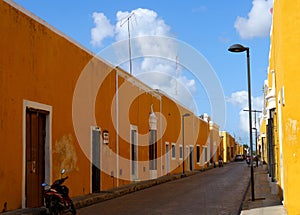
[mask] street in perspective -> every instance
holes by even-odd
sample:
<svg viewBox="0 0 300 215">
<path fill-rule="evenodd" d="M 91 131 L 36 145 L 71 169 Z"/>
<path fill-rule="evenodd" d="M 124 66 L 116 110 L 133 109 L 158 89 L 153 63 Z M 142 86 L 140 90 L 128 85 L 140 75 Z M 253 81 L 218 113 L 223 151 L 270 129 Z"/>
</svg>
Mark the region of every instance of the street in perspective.
<svg viewBox="0 0 300 215">
<path fill-rule="evenodd" d="M 132 215 L 137 214 L 205 214 L 209 215 L 214 214 L 219 215 L 223 214 L 232 215 L 236 215 L 240 213 L 241 205 L 249 183 L 249 169 L 246 162 L 234 162 L 219 168 L 219 167 L 204 171 L 188 177 L 176 180 L 155 186 L 136 192 L 124 196 L 99 203 L 78 210 L 78 215 L 107 214 L 128 214 Z"/>
<path fill-rule="evenodd" d="M 0 215 L 39 214 L 68 214 L 77 215 L 110 214 L 125 215 L 146 214 L 273 215 L 300 214 L 299 194 L 300 144 L 300 99 L 298 89 L 300 81 L 299 68 L 300 50 L 300 1 L 257 0 L 241 1 L 193 0 L 162 2 L 134 0 L 130 1 L 116 0 L 112 3 L 103 3 L 99 0 L 89 1 L 71 1 L 49 0 L 37 1 L 15 0 L 0 0 Z"/>
</svg>

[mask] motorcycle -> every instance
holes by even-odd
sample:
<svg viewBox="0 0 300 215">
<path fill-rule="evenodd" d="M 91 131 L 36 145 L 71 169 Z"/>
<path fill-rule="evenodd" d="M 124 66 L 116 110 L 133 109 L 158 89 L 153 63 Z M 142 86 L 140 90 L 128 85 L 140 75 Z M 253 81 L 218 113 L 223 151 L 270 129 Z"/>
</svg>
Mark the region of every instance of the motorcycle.
<svg viewBox="0 0 300 215">
<path fill-rule="evenodd" d="M 251 163 L 250 158 L 251 157 L 247 157 L 246 159 L 246 163 L 247 163 L 249 167 L 250 165 L 250 161 Z"/>
<path fill-rule="evenodd" d="M 68 212 L 70 212 L 74 215 L 76 214 L 76 210 L 74 206 L 73 202 L 69 196 L 69 190 L 66 185 L 62 185 L 68 178 L 68 176 L 63 178 L 62 176 L 65 172 L 64 168 L 61 173 L 61 179 L 56 180 L 51 186 L 46 183 L 41 184 L 44 188 L 44 196 L 46 207 L 49 211 L 50 215 L 56 215 Z"/>
<path fill-rule="evenodd" d="M 218 162 L 219 167 L 223 167 L 223 160 L 221 159 L 219 159 Z"/>
</svg>

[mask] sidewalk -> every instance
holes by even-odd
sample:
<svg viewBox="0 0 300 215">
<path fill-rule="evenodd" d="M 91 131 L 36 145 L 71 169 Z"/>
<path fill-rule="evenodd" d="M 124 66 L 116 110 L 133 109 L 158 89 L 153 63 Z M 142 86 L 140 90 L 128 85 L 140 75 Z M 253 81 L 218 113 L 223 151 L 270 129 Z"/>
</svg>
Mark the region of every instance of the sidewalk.
<svg viewBox="0 0 300 215">
<path fill-rule="evenodd" d="M 82 208 L 94 204 L 114 198 L 130 193 L 140 190 L 148 188 L 156 185 L 186 177 L 199 173 L 201 171 L 205 171 L 209 169 L 213 168 L 213 165 L 205 169 L 189 172 L 182 174 L 167 175 L 156 179 L 138 182 L 126 185 L 121 187 L 98 193 L 95 193 L 77 197 L 73 198 L 72 199 L 76 209 Z M 24 215 L 24 214 L 28 215 L 32 215 L 47 214 L 47 211 L 45 207 L 35 208 L 20 209 L 6 212 L 2 213 L 0 212 L 1 215 Z"/>
<path fill-rule="evenodd" d="M 282 204 L 278 194 L 276 194 L 276 187 L 274 182 L 270 182 L 268 176 L 267 165 L 262 167 L 254 168 L 255 201 L 251 201 L 251 189 L 250 185 L 246 194 L 245 199 L 242 205 L 241 215 L 255 215 L 259 214 L 268 215 L 287 215 L 286 211 Z M 74 205 L 77 209 L 81 208 L 104 201 L 124 195 L 153 186 L 193 175 L 199 173 L 199 171 L 195 171 L 193 172 L 186 172 L 183 176 L 182 174 L 170 175 L 164 176 L 156 179 L 145 181 L 138 182 L 98 193 L 90 194 L 73 198 Z M 43 208 L 25 209 L 21 209 L 4 213 L 0 213 L 2 215 L 18 215 L 22 214 L 31 215 L 46 214 L 46 208 L 42 207 Z M 213 166 L 208 168 L 201 171 L 204 171 L 213 168 Z"/>
<path fill-rule="evenodd" d="M 258 168 L 254 168 L 254 193 L 255 201 L 251 201 L 251 187 L 250 185 L 245 198 L 242 208 L 241 215 L 254 215 L 258 214 L 269 215 L 288 215 L 284 207 L 281 202 L 278 192 L 278 188 L 276 183 L 269 180 L 268 172 L 266 164 L 263 166 L 259 166 Z"/>
</svg>

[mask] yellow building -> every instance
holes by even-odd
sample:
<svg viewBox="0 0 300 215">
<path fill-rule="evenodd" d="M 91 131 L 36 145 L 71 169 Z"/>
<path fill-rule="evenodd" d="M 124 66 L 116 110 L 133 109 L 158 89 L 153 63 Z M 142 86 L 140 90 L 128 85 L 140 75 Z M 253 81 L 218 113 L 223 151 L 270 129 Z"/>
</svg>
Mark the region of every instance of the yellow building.
<svg viewBox="0 0 300 215">
<path fill-rule="evenodd" d="M 70 188 L 70 197 L 84 195 L 109 189 L 137 181 L 152 179 L 168 174 L 199 170 L 214 156 L 216 144 L 219 140 L 218 126 L 195 115 L 189 110 L 160 91 L 150 88 L 118 67 L 109 64 L 81 46 L 68 37 L 37 17 L 8 0 L 0 0 L 0 48 L 1 52 L 0 65 L 0 211 L 31 207 L 38 207 L 43 205 L 41 182 L 51 183 L 60 176 L 60 169 L 65 168 L 69 177 L 65 184 Z"/>
<path fill-rule="evenodd" d="M 244 147 L 237 142 L 235 144 L 235 155 L 239 154 L 242 155 L 244 154 Z"/>
<path fill-rule="evenodd" d="M 210 120 L 209 125 L 210 131 L 208 140 L 209 140 L 207 144 L 209 147 L 210 164 L 215 164 L 219 161 L 218 160 L 220 153 L 220 147 L 221 139 L 219 135 L 219 126 L 215 123 L 211 121 Z"/>
<path fill-rule="evenodd" d="M 222 154 L 224 163 L 225 162 L 230 162 L 234 160 L 236 154 L 236 143 L 234 137 L 232 137 L 229 133 L 225 131 L 221 131 L 220 134 L 221 138 L 222 136 L 223 153 Z"/>
<path fill-rule="evenodd" d="M 265 124 L 262 122 L 261 133 L 263 134 L 262 139 L 266 140 L 267 148 L 267 159 L 271 178 L 279 185 L 285 207 L 286 207 L 288 214 L 300 214 L 299 196 L 300 190 L 299 176 L 300 174 L 300 131 L 299 127 L 300 117 L 300 95 L 298 91 L 298 87 L 300 82 L 299 63 L 300 53 L 296 50 L 300 49 L 300 22 L 299 24 L 300 16 L 299 10 L 300 6 L 300 1 L 285 0 L 285 1 L 274 0 L 273 19 L 271 34 L 270 57 L 268 73 L 267 90 L 265 98 L 266 107 L 265 108 Z"/>
<path fill-rule="evenodd" d="M 259 128 L 258 147 L 258 153 L 261 157 L 261 159 L 265 164 L 268 160 L 268 151 L 267 132 L 267 108 L 266 110 L 267 105 L 266 101 L 267 101 L 266 97 L 267 97 L 269 90 L 269 85 L 267 80 L 266 80 L 263 87 L 264 91 L 264 100 L 262 112 L 259 119 Z"/>
</svg>

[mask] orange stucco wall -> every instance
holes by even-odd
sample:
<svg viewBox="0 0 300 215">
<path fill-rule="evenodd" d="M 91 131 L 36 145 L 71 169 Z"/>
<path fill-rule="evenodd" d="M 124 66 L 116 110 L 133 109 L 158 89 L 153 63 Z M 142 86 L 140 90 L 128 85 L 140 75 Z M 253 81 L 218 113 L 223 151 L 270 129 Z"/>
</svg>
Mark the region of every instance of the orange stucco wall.
<svg viewBox="0 0 300 215">
<path fill-rule="evenodd" d="M 9 4 L 0 0 L 0 51 L 0 153 L 0 209 L 7 202 L 7 210 L 21 208 L 24 204 L 25 199 L 24 188 L 26 167 L 25 169 L 24 120 L 25 102 L 31 102 L 44 106 L 51 107 L 49 135 L 49 150 L 52 159 L 50 164 L 50 183 L 60 176 L 60 169 L 65 168 L 70 177 L 66 183 L 70 188 L 70 196 L 84 195 L 91 192 L 91 127 L 94 126 L 100 129 L 101 135 L 103 131 L 109 132 L 109 142 L 105 145 L 102 137 L 100 141 L 101 177 L 101 190 L 105 190 L 131 183 L 131 160 L 130 129 L 134 127 L 138 130 L 138 180 L 145 180 L 151 177 L 158 177 L 168 173 L 166 169 L 167 164 L 166 155 L 166 143 L 176 144 L 176 158 L 170 158 L 170 173 L 178 173 L 182 172 L 182 162 L 179 158 L 179 147 L 182 143 L 182 115 L 189 112 L 191 116 L 185 118 L 185 146 L 193 147 L 194 170 L 204 167 L 202 163 L 196 163 L 196 145 L 200 145 L 202 155 L 202 146 L 206 145 L 209 135 L 209 124 L 193 114 L 188 110 L 159 91 L 153 90 L 119 68 L 110 65 L 97 58 L 93 58 L 93 54 L 83 48 L 47 24 L 17 6 Z M 157 118 L 157 172 L 149 172 L 149 116 L 152 109 Z M 189 165 L 186 161 L 186 171 Z"/>
<path fill-rule="evenodd" d="M 8 209 L 21 207 L 22 189 L 22 180 L 23 146 L 22 129 L 23 121 L 23 99 L 49 105 L 53 107 L 52 136 L 53 163 L 52 174 L 54 179 L 59 175 L 61 164 L 64 163 L 70 177 L 68 184 L 72 187 L 71 192 L 71 196 L 84 194 L 89 192 L 89 180 L 88 161 L 82 153 L 76 141 L 76 137 L 73 130 L 72 119 L 72 99 L 75 83 L 82 69 L 91 57 L 89 53 L 79 48 L 71 42 L 63 37 L 59 36 L 47 27 L 25 15 L 21 11 L 0 0 L 0 6 L 1 10 L 0 17 L 1 40 L 0 41 L 1 56 L 0 61 L 0 87 L 0 119 L 1 117 L 0 136 L 1 148 L 0 155 L 1 159 L 0 166 L 1 183 L 0 184 L 0 203 L 2 208 L 3 203 L 7 201 Z M 66 157 L 62 150 L 72 150 L 70 157 Z"/>
</svg>

